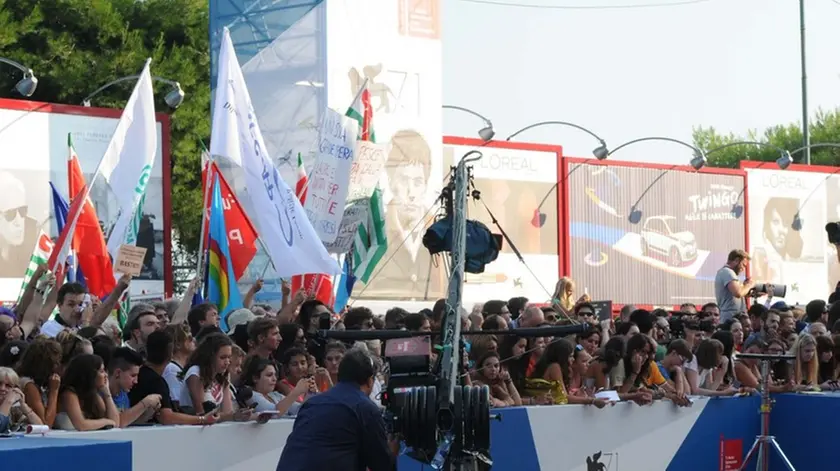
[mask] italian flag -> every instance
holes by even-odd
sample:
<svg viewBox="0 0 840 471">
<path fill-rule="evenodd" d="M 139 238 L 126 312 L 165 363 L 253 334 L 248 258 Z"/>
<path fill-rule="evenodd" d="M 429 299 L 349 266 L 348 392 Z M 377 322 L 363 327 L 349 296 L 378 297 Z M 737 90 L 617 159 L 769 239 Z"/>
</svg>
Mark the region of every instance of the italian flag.
<svg viewBox="0 0 840 471">
<path fill-rule="evenodd" d="M 370 197 L 368 219 L 362 222 L 356 234 L 352 253 L 353 269 L 353 274 L 363 282 L 368 283 L 373 274 L 373 270 L 387 252 L 387 239 L 385 229 L 385 214 L 381 191 L 378 186 Z M 366 79 L 361 89 L 345 115 L 357 121 L 360 129 L 359 139 L 365 141 L 376 142 L 373 124 L 373 112 L 369 87 Z"/>
<path fill-rule="evenodd" d="M 51 253 L 54 247 L 53 241 L 50 238 L 43 230 L 40 230 L 37 242 L 29 261 L 17 300 L 16 304 L 19 304 L 26 287 L 27 286 L 39 265 L 47 264 Z"/>
<path fill-rule="evenodd" d="M 293 294 L 302 289 L 309 295 L 313 296 L 317 299 L 329 306 L 333 306 L 333 281 L 331 276 L 326 274 L 308 274 L 304 275 L 297 275 L 292 277 L 291 288 Z M 307 194 L 308 178 L 302 158 L 302 154 L 298 153 L 297 164 L 297 171 L 296 194 L 302 206 L 305 202 Z"/>
<path fill-rule="evenodd" d="M 296 194 L 302 206 L 304 204 L 306 199 L 308 182 L 308 178 L 302 158 L 301 153 L 298 153 L 297 160 L 297 171 Z"/>
</svg>

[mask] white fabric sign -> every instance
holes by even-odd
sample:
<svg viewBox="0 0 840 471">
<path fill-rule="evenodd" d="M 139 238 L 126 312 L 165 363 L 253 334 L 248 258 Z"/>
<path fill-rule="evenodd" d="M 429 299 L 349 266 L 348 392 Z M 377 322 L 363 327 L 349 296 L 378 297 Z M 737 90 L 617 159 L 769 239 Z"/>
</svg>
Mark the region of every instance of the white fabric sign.
<svg viewBox="0 0 840 471">
<path fill-rule="evenodd" d="M 347 253 L 352 247 L 356 233 L 360 224 L 368 219 L 370 204 L 369 200 L 380 178 L 384 166 L 388 148 L 386 144 L 380 144 L 367 141 L 357 141 L 356 146 L 356 156 L 350 171 L 349 190 L 339 228 L 335 239 L 326 244 L 328 252 L 338 254 Z"/>
<path fill-rule="evenodd" d="M 335 274 L 341 272 L 338 264 L 327 252 L 306 215 L 293 190 L 288 187 L 265 151 L 266 147 L 230 37 L 229 31 L 225 27 L 219 54 L 218 84 L 216 88 L 211 147 L 211 155 L 224 157 L 241 167 L 244 174 L 253 213 L 247 215 L 254 222 L 272 260 L 278 277 L 285 278 L 300 274 L 314 273 Z"/>
<path fill-rule="evenodd" d="M 308 176 L 309 182 L 304 206 L 308 217 L 320 239 L 327 244 L 335 241 L 341 222 L 350 183 L 351 167 L 354 163 L 356 154 L 356 141 L 358 133 L 358 124 L 355 120 L 346 117 L 331 109 L 326 109 L 319 137 L 319 145 L 315 166 Z"/>
<path fill-rule="evenodd" d="M 118 218 L 110 233 L 107 245 L 109 253 L 115 260 L 121 247 L 125 243 L 127 233 L 134 219 L 135 210 L 143 197 L 153 167 L 158 146 L 157 138 L 153 90 L 148 60 L 125 107 L 109 145 L 100 163 L 99 171 L 114 193 L 118 204 Z"/>
</svg>

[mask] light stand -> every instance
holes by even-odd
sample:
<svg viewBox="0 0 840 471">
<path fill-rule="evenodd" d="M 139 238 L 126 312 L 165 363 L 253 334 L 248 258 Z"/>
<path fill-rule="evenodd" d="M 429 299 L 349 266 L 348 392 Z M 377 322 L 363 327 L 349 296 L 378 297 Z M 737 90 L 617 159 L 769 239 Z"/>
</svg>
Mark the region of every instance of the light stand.
<svg viewBox="0 0 840 471">
<path fill-rule="evenodd" d="M 761 364 L 761 370 L 759 382 L 761 393 L 761 404 L 760 408 L 761 426 L 760 433 L 756 438 L 752 446 L 743 459 L 740 471 L 746 470 L 751 458 L 757 454 L 755 471 L 768 471 L 769 465 L 769 450 L 774 449 L 789 471 L 796 470 L 779 445 L 774 436 L 770 435 L 770 412 L 775 401 L 770 397 L 769 387 L 770 369 L 771 363 L 780 361 L 795 360 L 796 356 L 790 355 L 760 354 L 744 354 L 739 354 L 739 358 L 760 360 Z"/>
</svg>

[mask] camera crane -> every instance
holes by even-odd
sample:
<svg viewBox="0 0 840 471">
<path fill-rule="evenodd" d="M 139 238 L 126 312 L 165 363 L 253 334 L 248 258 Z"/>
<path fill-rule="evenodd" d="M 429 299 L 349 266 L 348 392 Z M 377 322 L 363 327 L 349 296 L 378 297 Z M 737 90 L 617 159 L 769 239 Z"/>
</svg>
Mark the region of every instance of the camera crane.
<svg viewBox="0 0 840 471">
<path fill-rule="evenodd" d="M 320 330 L 319 338 L 349 341 L 378 339 L 386 341 L 384 355 L 389 368 L 389 379 L 381 403 L 386 407 L 384 418 L 391 432 L 399 436 L 409 450 L 407 454 L 418 461 L 428 464 L 435 470 L 460 471 L 487 469 L 493 465 L 490 456 L 490 419 L 502 420 L 500 416 L 491 416 L 489 387 L 462 384 L 461 380 L 467 373 L 463 335 L 480 334 L 515 335 L 530 337 L 550 335 L 562 336 L 579 333 L 589 327 L 585 324 L 493 332 L 461 332 L 461 317 L 462 291 L 467 259 L 466 241 L 468 229 L 466 205 L 469 194 L 471 164 L 482 157 L 481 152 L 474 150 L 465 154 L 454 169 L 454 174 L 440 195 L 446 209 L 445 224 L 451 226 L 451 245 L 447 249 L 451 257 L 451 269 L 445 310 L 439 332 L 411 332 L 403 330 L 363 331 L 344 331 Z M 431 365 L 431 338 L 439 338 L 441 346 L 435 365 Z"/>
</svg>

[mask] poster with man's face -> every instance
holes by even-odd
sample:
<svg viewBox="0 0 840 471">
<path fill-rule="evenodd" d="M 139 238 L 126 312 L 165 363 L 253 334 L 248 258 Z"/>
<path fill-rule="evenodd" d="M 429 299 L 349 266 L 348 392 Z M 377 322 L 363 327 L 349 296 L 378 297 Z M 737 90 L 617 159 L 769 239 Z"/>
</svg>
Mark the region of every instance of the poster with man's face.
<svg viewBox="0 0 840 471">
<path fill-rule="evenodd" d="M 443 258 L 430 256 L 422 241 L 425 231 L 439 213 L 437 200 L 443 183 L 444 172 L 441 165 L 441 85 L 440 0 L 384 2 L 350 1 L 327 3 L 327 99 L 329 108 L 345 111 L 365 85 L 369 93 L 372 128 L 370 139 L 391 144 L 380 183 L 385 202 L 385 227 L 388 243 L 388 250 L 376 267 L 368 284 L 356 283 L 354 297 L 370 299 L 406 300 L 436 300 L 444 295 L 448 283 Z"/>
<path fill-rule="evenodd" d="M 27 183 L 34 183 L 33 179 L 37 174 L 20 170 L 0 170 L 0 186 L 4 195 L 0 198 L 0 278 L 7 278 L 22 277 L 26 270 L 31 255 L 36 243 L 39 230 L 44 221 L 46 210 L 45 201 L 35 201 L 35 194 L 32 199 L 27 197 Z"/>
</svg>

